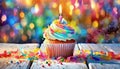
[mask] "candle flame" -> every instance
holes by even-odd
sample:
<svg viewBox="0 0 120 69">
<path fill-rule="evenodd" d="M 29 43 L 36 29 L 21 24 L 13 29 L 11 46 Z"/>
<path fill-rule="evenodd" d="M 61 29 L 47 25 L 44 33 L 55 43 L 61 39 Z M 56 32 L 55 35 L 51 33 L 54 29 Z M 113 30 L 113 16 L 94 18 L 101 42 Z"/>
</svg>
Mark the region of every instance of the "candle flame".
<svg viewBox="0 0 120 69">
<path fill-rule="evenodd" d="M 60 3 L 59 9 L 59 13 L 62 14 L 62 7 Z"/>
</svg>

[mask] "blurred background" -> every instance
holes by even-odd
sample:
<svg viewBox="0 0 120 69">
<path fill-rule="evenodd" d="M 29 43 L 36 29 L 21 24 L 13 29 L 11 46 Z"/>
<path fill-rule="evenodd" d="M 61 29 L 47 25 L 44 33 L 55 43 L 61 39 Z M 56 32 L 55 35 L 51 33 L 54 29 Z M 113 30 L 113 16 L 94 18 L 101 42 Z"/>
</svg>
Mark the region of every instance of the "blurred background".
<svg viewBox="0 0 120 69">
<path fill-rule="evenodd" d="M 42 43 L 44 39 L 43 36 L 44 30 L 51 24 L 53 20 L 58 19 L 59 15 L 59 6 L 61 3 L 62 7 L 62 15 L 75 30 L 78 37 L 77 40 L 77 42 L 84 43 L 120 43 L 120 0 L 0 0 L 0 43 Z"/>
</svg>

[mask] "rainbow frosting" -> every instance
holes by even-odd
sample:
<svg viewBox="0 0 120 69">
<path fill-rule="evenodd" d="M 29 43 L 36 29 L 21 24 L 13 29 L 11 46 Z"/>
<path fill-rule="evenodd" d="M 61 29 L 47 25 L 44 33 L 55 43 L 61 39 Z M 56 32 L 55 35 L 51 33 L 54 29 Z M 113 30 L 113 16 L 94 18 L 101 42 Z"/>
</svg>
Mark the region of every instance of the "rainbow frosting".
<svg viewBox="0 0 120 69">
<path fill-rule="evenodd" d="M 73 28 L 67 24 L 67 23 L 63 18 L 62 21 L 58 20 L 54 20 L 50 26 L 46 29 L 43 35 L 44 38 L 54 40 L 66 41 L 67 40 L 75 39 L 75 32 Z"/>
</svg>

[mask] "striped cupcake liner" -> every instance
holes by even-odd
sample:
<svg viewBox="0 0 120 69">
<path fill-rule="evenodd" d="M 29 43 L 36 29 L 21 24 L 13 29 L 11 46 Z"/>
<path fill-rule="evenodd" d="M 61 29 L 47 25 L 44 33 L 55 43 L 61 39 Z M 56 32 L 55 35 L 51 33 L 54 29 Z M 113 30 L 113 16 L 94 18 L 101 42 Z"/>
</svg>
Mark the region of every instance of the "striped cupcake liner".
<svg viewBox="0 0 120 69">
<path fill-rule="evenodd" d="M 73 55 L 73 51 L 75 46 L 75 43 L 65 43 L 63 44 L 42 44 L 46 49 L 46 51 L 49 57 L 57 57 L 61 56 L 65 57 L 72 56 Z"/>
</svg>

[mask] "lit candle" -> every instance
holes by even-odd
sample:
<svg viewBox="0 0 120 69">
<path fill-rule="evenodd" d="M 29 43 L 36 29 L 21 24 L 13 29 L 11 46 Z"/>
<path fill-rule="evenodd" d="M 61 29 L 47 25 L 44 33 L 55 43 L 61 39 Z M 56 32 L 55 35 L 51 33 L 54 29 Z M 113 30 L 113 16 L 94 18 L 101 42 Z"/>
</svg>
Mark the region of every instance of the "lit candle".
<svg viewBox="0 0 120 69">
<path fill-rule="evenodd" d="M 59 15 L 60 13 L 59 17 L 59 20 L 62 21 L 62 7 L 60 3 L 59 10 Z"/>
</svg>

